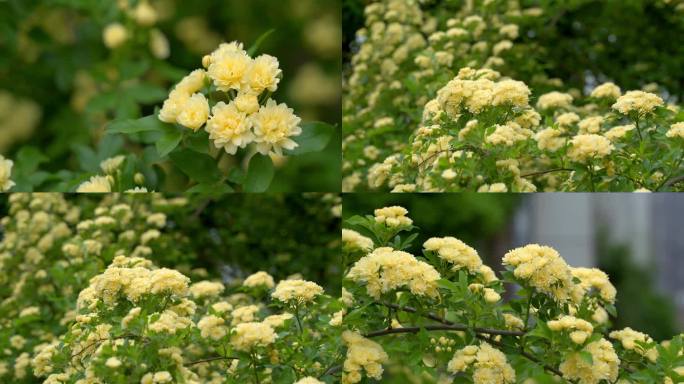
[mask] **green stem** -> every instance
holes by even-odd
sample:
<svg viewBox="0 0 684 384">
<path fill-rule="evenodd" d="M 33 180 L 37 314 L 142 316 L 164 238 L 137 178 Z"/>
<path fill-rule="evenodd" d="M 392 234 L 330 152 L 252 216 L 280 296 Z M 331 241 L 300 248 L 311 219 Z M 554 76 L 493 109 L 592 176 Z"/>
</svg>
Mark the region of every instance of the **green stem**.
<svg viewBox="0 0 684 384">
<path fill-rule="evenodd" d="M 590 190 L 591 192 L 595 192 L 594 175 L 593 170 L 593 166 L 591 163 L 587 165 L 587 170 L 589 177 L 590 186 Z"/>
<path fill-rule="evenodd" d="M 298 326 L 300 337 L 303 333 L 303 329 L 299 315 L 299 310 L 298 306 L 295 306 L 295 318 Z"/>
<path fill-rule="evenodd" d="M 255 381 L 255 384 L 260 384 L 260 382 L 257 369 L 256 362 L 255 358 L 253 354 L 250 355 Z"/>
<path fill-rule="evenodd" d="M 639 117 L 637 116 L 635 120 L 637 132 L 638 132 L 639 140 L 640 142 L 644 140 L 643 139 L 639 124 Z"/>
</svg>

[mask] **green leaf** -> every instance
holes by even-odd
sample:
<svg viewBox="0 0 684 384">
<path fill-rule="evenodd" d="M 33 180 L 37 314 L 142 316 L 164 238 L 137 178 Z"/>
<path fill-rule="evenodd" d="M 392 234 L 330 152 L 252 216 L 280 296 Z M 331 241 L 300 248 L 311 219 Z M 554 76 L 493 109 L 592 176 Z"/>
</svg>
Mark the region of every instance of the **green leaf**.
<svg viewBox="0 0 684 384">
<path fill-rule="evenodd" d="M 159 157 L 163 157 L 167 155 L 177 147 L 181 140 L 182 136 L 182 131 L 172 126 L 164 128 L 164 133 L 162 136 L 155 144 Z"/>
<path fill-rule="evenodd" d="M 155 85 L 145 84 L 138 84 L 128 87 L 125 92 L 128 97 L 140 103 L 146 104 L 155 103 L 163 100 L 167 97 L 167 93 L 166 89 L 160 87 Z"/>
<path fill-rule="evenodd" d="M 231 193 L 235 190 L 228 185 L 224 183 L 215 183 L 211 184 L 201 183 L 185 191 L 188 193 L 195 193 L 207 195 L 214 195 L 219 196 L 226 193 Z"/>
<path fill-rule="evenodd" d="M 302 133 L 298 136 L 293 138 L 295 142 L 297 142 L 298 146 L 292 150 L 284 151 L 289 155 L 298 155 L 313 152 L 317 152 L 321 151 L 326 147 L 334 132 L 335 128 L 329 124 L 321 122 L 310 122 L 302 125 Z"/>
<path fill-rule="evenodd" d="M 209 142 L 209 136 L 207 132 L 203 130 L 199 131 L 191 134 L 192 135 L 187 136 L 183 143 L 184 143 L 184 146 L 194 151 L 201 153 L 208 154 L 210 145 Z"/>
<path fill-rule="evenodd" d="M 211 184 L 220 180 L 221 174 L 215 159 L 208 155 L 198 153 L 185 148 L 177 151 L 174 151 L 169 155 L 173 163 L 186 175 L 191 179 L 200 183 Z"/>
<path fill-rule="evenodd" d="M 272 34 L 275 30 L 276 29 L 270 29 L 261 35 L 253 44 L 247 51 L 247 53 L 251 56 L 253 56 L 256 52 L 260 46 L 266 39 L 268 36 Z"/>
<path fill-rule="evenodd" d="M 593 365 L 593 357 L 591 353 L 583 350 L 579 352 L 581 358 L 590 365 Z"/>
<path fill-rule="evenodd" d="M 167 127 L 173 127 L 172 124 L 161 122 L 155 114 L 138 119 L 134 119 L 116 120 L 107 125 L 106 129 L 108 134 L 124 133 L 127 134 L 150 131 L 162 131 Z"/>
<path fill-rule="evenodd" d="M 263 192 L 267 190 L 274 176 L 274 169 L 271 157 L 258 154 L 256 154 L 250 159 L 244 184 L 244 190 L 247 192 Z"/>
</svg>

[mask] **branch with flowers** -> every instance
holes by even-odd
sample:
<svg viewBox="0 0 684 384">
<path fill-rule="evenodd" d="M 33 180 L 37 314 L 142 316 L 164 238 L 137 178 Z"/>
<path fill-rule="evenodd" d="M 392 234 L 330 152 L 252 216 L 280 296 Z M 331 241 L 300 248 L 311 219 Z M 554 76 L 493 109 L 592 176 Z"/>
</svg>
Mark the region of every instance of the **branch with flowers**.
<svg viewBox="0 0 684 384">
<path fill-rule="evenodd" d="M 424 242 L 421 256 L 406 252 L 416 238 L 418 229 L 402 207 L 394 206 L 376 209 L 373 215 L 350 217 L 343 232 L 344 277 L 343 300 L 346 306 L 343 338 L 347 351 L 343 369 L 342 383 L 358 383 L 365 377 L 381 381 L 386 367 L 391 376 L 400 375 L 408 380 L 428 377 L 431 381 L 485 384 L 499 384 L 546 380 L 579 384 L 657 382 L 676 383 L 684 380 L 684 337 L 680 335 L 659 344 L 645 334 L 631 329 L 611 330 L 611 317 L 617 316 L 615 305 L 616 290 L 605 273 L 595 268 L 570 267 L 552 247 L 533 244 L 511 250 L 501 259 L 505 269 L 498 275 L 482 261 L 476 250 L 454 237 L 433 237 Z"/>
<path fill-rule="evenodd" d="M 144 192 L 159 188 L 164 178 L 174 179 L 180 183 L 182 191 L 209 194 L 233 192 L 264 192 L 269 188 L 279 166 L 285 164 L 288 158 L 324 151 L 335 131 L 335 126 L 322 122 L 305 122 L 284 103 L 278 103 L 274 97 L 283 74 L 277 58 L 267 54 L 255 55 L 260 45 L 274 30 L 270 30 L 262 35 L 249 49 L 240 42 L 222 43 L 210 54 L 202 57 L 202 68 L 193 71 L 182 78 L 169 93 L 163 104 L 156 108 L 153 115 L 132 119 L 127 116 L 107 123 L 102 145 L 97 151 L 111 154 L 99 162 L 93 150 L 83 149 L 90 171 L 73 181 L 59 187 L 71 191 L 96 193 L 119 192 Z M 25 153 L 16 162 L 0 156 L 0 191 L 9 191 L 18 184 L 12 179 L 19 179 L 22 190 L 32 185 L 39 165 L 48 159 L 33 152 Z M 122 25 L 112 24 L 104 32 L 105 43 L 114 48 L 124 43 L 127 37 Z M 118 154 L 124 146 L 128 148 L 128 154 Z M 109 141 L 120 143 L 110 148 L 106 148 Z M 42 172 L 42 180 L 49 177 Z"/>
</svg>

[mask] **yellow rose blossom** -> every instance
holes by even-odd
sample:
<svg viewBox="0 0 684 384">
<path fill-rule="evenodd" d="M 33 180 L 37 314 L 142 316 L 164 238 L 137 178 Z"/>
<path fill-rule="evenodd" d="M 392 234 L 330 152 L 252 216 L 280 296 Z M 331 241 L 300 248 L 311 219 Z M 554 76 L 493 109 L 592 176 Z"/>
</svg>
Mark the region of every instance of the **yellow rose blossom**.
<svg viewBox="0 0 684 384">
<path fill-rule="evenodd" d="M 295 302 L 298 304 L 306 304 L 314 301 L 317 296 L 323 294 L 323 288 L 317 284 L 309 281 L 295 279 L 297 280 L 284 280 L 280 281 L 271 295 L 273 298 L 285 303 Z"/>
<path fill-rule="evenodd" d="M 617 378 L 620 361 L 613 348 L 612 344 L 605 339 L 601 339 L 588 344 L 582 350 L 592 355 L 592 363 L 588 362 L 577 352 L 571 354 L 563 361 L 559 367 L 564 379 L 569 380 L 576 380 L 583 384 L 597 384 L 603 381 L 614 382 Z"/>
<path fill-rule="evenodd" d="M 239 91 L 245 89 L 245 78 L 249 71 L 252 65 L 252 60 L 246 52 L 242 48 L 242 43 L 233 42 L 228 44 L 223 44 L 215 51 L 210 56 L 209 64 L 207 68 L 207 74 L 213 81 L 217 89 L 224 91 L 235 90 Z"/>
<path fill-rule="evenodd" d="M 374 210 L 375 221 L 379 223 L 383 223 L 391 227 L 403 227 L 412 225 L 412 220 L 406 216 L 408 212 L 405 208 L 398 206 L 392 206 L 388 207 L 380 208 Z"/>
<path fill-rule="evenodd" d="M 571 106 L 573 99 L 572 95 L 565 93 L 557 92 L 555 91 L 544 94 L 540 96 L 537 103 L 537 107 L 544 110 L 548 109 L 561 108 L 567 108 Z"/>
<path fill-rule="evenodd" d="M 345 248 L 352 250 L 356 250 L 366 252 L 372 251 L 374 245 L 372 240 L 368 238 L 353 230 L 342 228 L 342 241 Z"/>
<path fill-rule="evenodd" d="M 226 326 L 224 326 L 225 320 L 219 317 L 213 315 L 209 315 L 202 318 L 197 324 L 197 327 L 200 329 L 202 338 L 210 338 L 214 340 L 218 340 L 222 338 L 228 334 L 228 330 Z"/>
<path fill-rule="evenodd" d="M 209 134 L 209 137 L 217 148 L 222 148 L 229 154 L 235 154 L 239 148 L 244 148 L 253 141 L 255 137 L 251 130 L 252 120 L 247 118 L 247 114 L 239 111 L 234 102 L 227 104 L 221 101 L 216 104 L 212 109 L 212 114 L 207 122 L 205 129 Z"/>
<path fill-rule="evenodd" d="M 371 296 L 377 299 L 382 295 L 388 293 L 405 286 L 415 295 L 433 297 L 438 297 L 437 285 L 440 275 L 431 265 L 418 260 L 412 255 L 406 252 L 394 250 L 388 247 L 375 248 L 375 250 L 355 263 L 347 275 L 348 278 L 359 283 L 365 283 L 367 292 Z"/>
<path fill-rule="evenodd" d="M 249 69 L 245 75 L 245 82 L 248 87 L 250 93 L 261 94 L 263 91 L 276 92 L 282 71 L 280 70 L 278 61 L 275 57 L 265 54 L 263 54 L 255 58 Z"/>
<path fill-rule="evenodd" d="M 531 244 L 526 246 L 515 249 L 506 253 L 502 261 L 504 265 L 512 267 L 515 277 L 527 281 L 531 286 L 548 295 L 558 302 L 564 302 L 572 299 L 575 301 L 578 299 L 577 292 L 572 281 L 572 276 L 570 268 L 560 256 L 557 251 L 550 247 L 536 244 Z"/>
<path fill-rule="evenodd" d="M 10 178 L 13 165 L 13 161 L 5 158 L 0 154 L 0 192 L 5 192 L 12 188 L 15 184 Z"/>
<path fill-rule="evenodd" d="M 680 138 L 684 138 L 684 122 L 679 122 L 681 123 L 676 123 L 671 125 L 669 130 L 666 133 L 666 137 L 670 138 L 674 138 L 676 137 Z"/>
<path fill-rule="evenodd" d="M 237 324 L 233 331 L 230 340 L 232 347 L 239 351 L 249 352 L 258 347 L 264 347 L 274 343 L 277 337 L 277 336 L 272 327 L 267 324 L 255 322 Z"/>
<path fill-rule="evenodd" d="M 470 345 L 456 352 L 453 357 L 448 363 L 447 370 L 452 373 L 465 372 L 468 368 L 472 367 L 472 379 L 475 384 L 502 384 L 515 383 L 515 372 L 508 362 L 504 354 L 487 343 L 484 342 L 478 346 Z"/>
<path fill-rule="evenodd" d="M 608 156 L 614 148 L 608 139 L 602 136 L 594 134 L 581 134 L 574 137 L 570 142 L 570 148 L 568 151 L 568 156 L 574 161 L 581 163 L 585 163 L 592 159 Z"/>
<path fill-rule="evenodd" d="M 616 102 L 612 106 L 612 108 L 623 114 L 628 114 L 631 112 L 635 112 L 639 115 L 644 115 L 652 112 L 656 107 L 660 107 L 664 105 L 662 98 L 652 93 L 641 91 L 629 91 L 624 95 L 619 97 Z"/>
<path fill-rule="evenodd" d="M 256 148 L 259 153 L 266 155 L 270 153 L 280 155 L 282 155 L 282 149 L 291 150 L 299 146 L 292 138 L 300 135 L 302 132 L 300 125 L 301 119 L 294 114 L 292 109 L 287 107 L 284 103 L 278 105 L 274 100 L 270 99 L 265 104 L 261 106 L 257 112 L 251 116 L 255 136 L 254 140 L 257 144 Z"/>
<path fill-rule="evenodd" d="M 609 335 L 610 338 L 620 341 L 623 347 L 628 350 L 633 350 L 647 358 L 652 362 L 656 361 L 658 356 L 658 352 L 654 345 L 650 348 L 644 347 L 635 342 L 645 343 L 644 344 L 654 343 L 653 339 L 645 333 L 639 332 L 628 327 L 621 330 L 612 331 Z"/>
<path fill-rule="evenodd" d="M 79 193 L 107 193 L 111 192 L 111 185 L 110 181 L 107 177 L 103 176 L 92 176 L 89 180 L 84 182 L 77 187 L 76 192 Z"/>
<path fill-rule="evenodd" d="M 349 384 L 361 382 L 363 371 L 369 377 L 378 380 L 382 380 L 383 369 L 382 364 L 387 362 L 389 358 L 381 346 L 377 343 L 364 337 L 357 333 L 350 331 L 344 331 L 342 335 L 342 339 L 347 348 L 347 352 L 345 360 L 343 364 L 343 371 L 342 384 Z"/>
<path fill-rule="evenodd" d="M 263 286 L 270 289 L 275 286 L 273 277 L 267 273 L 262 271 L 259 271 L 249 276 L 243 281 L 243 285 L 248 287 L 252 287 Z"/>
<path fill-rule="evenodd" d="M 423 245 L 424 249 L 428 251 L 433 251 L 437 253 L 440 258 L 453 265 L 452 269 L 457 270 L 464 268 L 473 273 L 478 271 L 482 265 L 482 261 L 479 256 L 476 250 L 462 242 L 462 241 L 453 237 L 444 237 L 442 238 L 429 238 Z"/>
<path fill-rule="evenodd" d="M 209 115 L 209 105 L 205 96 L 200 93 L 196 93 L 185 100 L 185 101 L 182 105 L 181 109 L 176 118 L 177 123 L 195 131 L 205 124 Z"/>
<path fill-rule="evenodd" d="M 621 95 L 621 90 L 618 86 L 611 82 L 607 82 L 598 86 L 592 91 L 590 96 L 595 98 L 618 99 Z"/>
</svg>

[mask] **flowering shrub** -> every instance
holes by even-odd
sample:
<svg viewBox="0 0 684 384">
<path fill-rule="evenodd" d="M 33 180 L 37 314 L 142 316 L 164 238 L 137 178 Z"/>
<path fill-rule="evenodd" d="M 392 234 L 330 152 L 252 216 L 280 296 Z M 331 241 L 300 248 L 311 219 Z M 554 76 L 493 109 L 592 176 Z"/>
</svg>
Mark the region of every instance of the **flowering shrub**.
<svg viewBox="0 0 684 384">
<path fill-rule="evenodd" d="M 127 382 L 135 365 L 140 383 L 149 372 L 154 380 L 164 380 L 165 374 L 154 375 L 165 370 L 178 381 L 181 376 L 201 382 L 226 380 L 241 371 L 235 382 L 253 381 L 253 364 L 218 358 L 221 353 L 252 361 L 248 350 L 224 348 L 242 332 L 244 343 L 270 325 L 276 338 L 258 352 L 259 380 L 288 383 L 307 376 L 321 377 L 337 359 L 336 328 L 325 328 L 342 306 L 324 293 L 320 285 L 304 280 L 303 276 L 337 277 L 338 281 L 325 285 L 329 290 L 339 286 L 339 272 L 317 264 L 335 254 L 339 240 L 339 203 L 334 197 L 311 194 L 301 200 L 307 204 L 309 213 L 289 212 L 300 220 L 322 216 L 317 223 L 329 223 L 317 232 L 304 227 L 306 237 L 318 236 L 324 243 L 318 253 L 308 252 L 303 239 L 299 248 L 314 258 L 289 263 L 298 270 L 286 267 L 272 268 L 285 258 L 280 252 L 297 252 L 292 244 L 282 247 L 275 243 L 290 233 L 258 225 L 260 221 L 252 218 L 252 228 L 240 223 L 250 211 L 242 212 L 231 205 L 190 197 L 164 197 L 158 194 L 111 195 L 101 198 L 36 193 L 7 195 L 7 216 L 1 220 L 0 266 L 0 380 L 4 382 Z M 113 336 L 106 361 L 93 360 L 100 345 L 86 346 L 106 336 Z M 227 223 L 213 220 L 203 211 L 217 209 L 234 220 L 235 228 L 223 230 Z M 246 195 L 242 200 L 247 208 L 254 203 L 278 211 L 287 211 L 281 203 L 262 198 L 252 203 Z M 175 370 L 168 364 L 178 360 L 175 347 L 182 347 L 184 359 Z M 211 236 L 194 236 L 200 231 L 212 232 Z M 113 354 L 120 345 L 127 355 Z M 321 382 L 332 381 L 333 369 Z M 155 343 L 128 344 L 145 339 Z M 320 349 L 317 343 L 325 343 L 330 349 Z M 241 261 L 247 253 L 255 260 Z M 150 370 L 144 370 L 139 363 L 149 364 Z M 155 363 L 142 361 L 144 355 Z M 240 325 L 260 322 L 267 325 Z M 225 250 L 234 246 L 236 254 Z M 246 278 L 251 271 L 263 270 Z M 269 243 L 257 240 L 267 236 Z M 287 276 L 291 280 L 276 281 Z"/>
<path fill-rule="evenodd" d="M 205 281 L 190 284 L 190 279 L 177 271 L 168 269 L 158 269 L 146 258 L 117 256 L 103 273 L 92 278 L 89 286 L 80 292 L 78 300 L 78 315 L 66 334 L 40 349 L 33 361 L 34 371 L 38 376 L 47 376 L 46 382 L 56 383 L 111 382 L 160 383 L 180 382 L 195 383 L 205 382 L 226 383 L 249 382 L 291 383 L 308 376 L 310 381 L 327 375 L 326 371 L 335 357 L 336 335 L 335 328 L 327 326 L 334 312 L 340 305 L 333 299 L 323 294 L 322 288 L 315 283 L 301 280 L 283 280 L 274 288 L 273 279 L 263 272 L 248 277 L 243 285 L 226 289 L 222 283 Z M 271 295 L 275 303 L 268 305 L 269 290 L 274 289 Z"/>
<path fill-rule="evenodd" d="M 618 85 L 606 81 L 589 91 L 566 87 L 560 78 L 551 78 L 543 73 L 544 47 L 538 41 L 523 37 L 553 15 L 552 8 L 530 7 L 515 1 L 468 1 L 457 5 L 444 2 L 431 6 L 408 0 L 370 3 L 365 10 L 365 27 L 357 32 L 358 49 L 353 57 L 345 91 L 343 190 L 384 189 L 396 192 L 433 191 L 529 192 L 534 191 L 641 191 L 680 190 L 683 170 L 681 125 L 684 118 L 678 106 L 666 103 L 667 93 L 651 86 L 625 92 Z"/>
<path fill-rule="evenodd" d="M 345 331 L 342 337 L 347 348 L 342 383 L 360 383 L 365 377 L 384 381 L 400 375 L 411 381 L 492 383 L 543 382 L 564 382 L 581 384 L 658 382 L 675 383 L 684 380 L 684 339 L 682 334 L 659 344 L 645 334 L 631 329 L 611 330 L 611 316 L 617 316 L 614 305 L 616 292 L 607 275 L 597 268 L 571 268 L 552 247 L 533 244 L 511 250 L 502 257 L 503 271 L 498 274 L 482 262 L 476 250 L 454 237 L 433 237 L 424 242 L 422 255 L 413 255 L 404 251 L 416 239 L 416 229 L 404 208 L 396 206 L 376 210 L 374 215 L 352 217 L 346 222 L 357 230 L 347 229 L 343 235 L 345 267 L 343 298 L 346 314 L 343 320 Z M 505 287 L 517 287 L 508 292 Z"/>
</svg>

